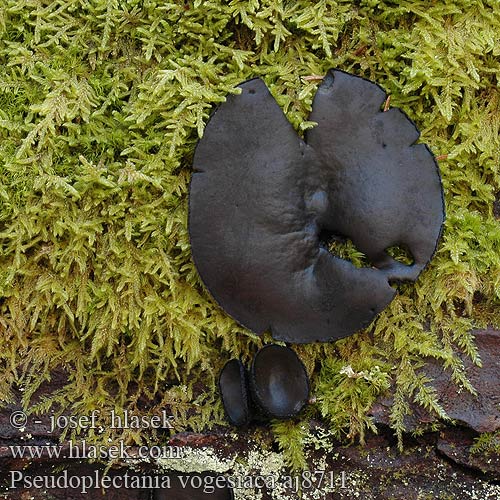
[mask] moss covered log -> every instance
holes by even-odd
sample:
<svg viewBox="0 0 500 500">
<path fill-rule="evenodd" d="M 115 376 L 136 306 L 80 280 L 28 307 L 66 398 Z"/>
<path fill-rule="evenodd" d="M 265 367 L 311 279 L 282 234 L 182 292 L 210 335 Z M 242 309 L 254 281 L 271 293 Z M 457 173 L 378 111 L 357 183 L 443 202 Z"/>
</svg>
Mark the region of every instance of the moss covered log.
<svg viewBox="0 0 500 500">
<path fill-rule="evenodd" d="M 5 405 L 21 387 L 24 406 L 34 413 L 55 410 L 89 415 L 93 409 L 152 413 L 168 408 L 175 417 L 175 431 L 207 429 L 224 421 L 215 378 L 230 356 L 248 360 L 268 338 L 261 339 L 239 326 L 218 308 L 202 285 L 191 260 L 187 224 L 187 198 L 194 148 L 214 107 L 244 79 L 261 76 L 298 132 L 314 126 L 307 118 L 320 77 L 334 67 L 377 81 L 391 96 L 390 104 L 401 108 L 414 120 L 439 161 L 445 192 L 447 219 L 436 257 L 415 285 L 400 285 L 398 296 L 367 330 L 336 343 L 296 347 L 310 373 L 316 400 L 298 421 L 274 423 L 273 429 L 291 464 L 300 466 L 305 419 L 322 417 L 336 438 L 361 438 L 373 425 L 367 414 L 376 397 L 393 385 L 396 390 L 390 423 L 400 439 L 411 400 L 446 418 L 431 381 L 421 369 L 429 358 L 439 359 L 459 387 L 473 391 L 457 352 L 481 363 L 470 332 L 473 327 L 500 326 L 500 238 L 499 203 L 500 181 L 500 6 L 497 0 L 319 1 L 253 0 L 249 1 L 2 0 L 0 8 L 0 398 Z M 67 383 L 57 392 L 33 404 L 32 395 L 55 369 L 67 373 Z M 137 444 L 156 437 L 133 430 L 106 429 L 94 439 L 124 439 Z M 364 259 L 355 249 L 339 249 L 356 262 Z"/>
</svg>

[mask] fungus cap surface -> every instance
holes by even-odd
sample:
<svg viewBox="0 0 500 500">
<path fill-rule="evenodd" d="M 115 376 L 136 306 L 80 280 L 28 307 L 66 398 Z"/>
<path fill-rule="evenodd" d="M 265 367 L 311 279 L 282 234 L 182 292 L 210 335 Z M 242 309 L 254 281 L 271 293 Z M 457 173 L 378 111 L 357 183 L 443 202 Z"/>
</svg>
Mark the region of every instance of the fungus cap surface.
<svg viewBox="0 0 500 500">
<path fill-rule="evenodd" d="M 308 132 L 305 141 L 298 136 L 262 80 L 254 79 L 240 85 L 241 95 L 229 95 L 226 101 L 215 110 L 196 149 L 190 192 L 189 227 L 193 259 L 203 281 L 220 306 L 241 324 L 259 334 L 269 329 L 274 339 L 297 343 L 330 341 L 350 335 L 367 326 L 391 301 L 396 293 L 391 284 L 396 281 L 415 280 L 431 258 L 436 248 L 444 217 L 443 195 L 439 171 L 432 154 L 425 145 L 414 143 L 420 135 L 414 124 L 398 109 L 380 111 L 386 95 L 380 87 L 372 82 L 340 71 L 330 71 L 318 89 L 310 118 L 319 125 Z M 350 239 L 370 260 L 373 266 L 359 268 L 329 252 L 322 242 L 324 233 Z M 414 262 L 406 266 L 391 257 L 386 250 L 394 245 L 409 249 Z"/>
<path fill-rule="evenodd" d="M 256 402 L 264 411 L 267 415 L 277 418 L 290 418 L 299 413 L 309 399 L 309 379 L 303 364 L 295 352 L 287 347 L 272 344 L 265 346 L 259 350 L 253 361 L 250 373 L 250 385 L 253 397 Z"/>
<path fill-rule="evenodd" d="M 232 359 L 225 364 L 219 376 L 219 387 L 226 416 L 230 423 L 236 426 L 242 426 L 247 424 L 250 419 L 250 414 L 248 394 L 246 369 L 239 359 Z"/>
</svg>

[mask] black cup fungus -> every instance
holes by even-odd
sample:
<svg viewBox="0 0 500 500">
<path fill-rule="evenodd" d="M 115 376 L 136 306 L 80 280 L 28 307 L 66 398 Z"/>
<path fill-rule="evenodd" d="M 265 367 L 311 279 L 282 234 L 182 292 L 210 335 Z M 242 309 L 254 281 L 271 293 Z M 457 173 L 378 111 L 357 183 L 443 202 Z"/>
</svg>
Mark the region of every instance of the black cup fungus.
<svg viewBox="0 0 500 500">
<path fill-rule="evenodd" d="M 249 400 L 247 374 L 245 368 L 239 359 L 232 359 L 225 364 L 219 376 L 219 389 L 227 419 L 232 425 L 239 426 L 244 426 L 250 421 L 251 415 Z"/>
<path fill-rule="evenodd" d="M 270 417 L 282 419 L 290 418 L 298 414 L 308 401 L 310 388 L 308 375 L 303 364 L 295 352 L 287 347 L 272 344 L 265 346 L 257 352 L 252 364 L 250 372 L 250 386 L 253 399 L 263 410 Z"/>
<path fill-rule="evenodd" d="M 315 94 L 310 119 L 319 124 L 307 132 L 305 139 L 300 138 L 262 80 L 256 79 L 240 84 L 240 95 L 231 95 L 213 113 L 195 150 L 189 204 L 189 229 L 193 259 L 205 285 L 224 310 L 241 324 L 259 334 L 269 329 L 274 339 L 293 343 L 326 342 L 348 336 L 365 327 L 391 302 L 397 291 L 391 286 L 398 281 L 415 281 L 435 252 L 444 219 L 444 203 L 439 169 L 430 150 L 423 144 L 415 144 L 420 134 L 413 123 L 399 108 L 381 111 L 386 95 L 378 84 L 337 70 L 328 72 Z M 349 238 L 373 265 L 357 269 L 350 261 L 334 256 L 322 243 L 325 233 L 331 237 Z M 407 249 L 413 261 L 410 266 L 402 263 L 388 255 L 394 246 Z"/>
</svg>

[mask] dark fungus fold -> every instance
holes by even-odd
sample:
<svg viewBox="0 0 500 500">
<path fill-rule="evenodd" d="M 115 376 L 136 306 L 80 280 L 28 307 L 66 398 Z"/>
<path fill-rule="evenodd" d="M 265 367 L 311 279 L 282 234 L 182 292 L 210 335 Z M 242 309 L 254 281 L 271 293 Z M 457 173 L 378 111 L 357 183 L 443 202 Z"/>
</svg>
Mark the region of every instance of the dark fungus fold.
<svg viewBox="0 0 500 500">
<path fill-rule="evenodd" d="M 296 343 L 333 340 L 347 336 L 367 326 L 391 301 L 396 293 L 391 282 L 416 279 L 434 254 L 444 218 L 443 196 L 439 170 L 430 150 L 424 144 L 414 144 L 420 135 L 413 123 L 398 109 L 380 111 L 386 95 L 379 86 L 367 80 L 339 71 L 330 71 L 318 89 L 310 119 L 319 123 L 301 140 L 262 81 L 256 78 L 240 85 L 241 95 L 232 95 L 214 112 L 196 149 L 190 192 L 189 227 L 193 258 L 202 280 L 222 308 L 243 325 L 259 334 L 269 329 L 275 339 Z M 357 268 L 350 262 L 333 255 L 320 243 L 324 232 L 349 238 L 372 261 L 373 267 Z M 414 260 L 413 265 L 405 265 L 391 258 L 386 250 L 394 245 L 408 248 Z"/>
<path fill-rule="evenodd" d="M 232 425 L 239 426 L 243 426 L 249 423 L 251 416 L 248 388 L 247 374 L 245 368 L 239 359 L 232 359 L 225 364 L 219 376 L 219 389 L 227 419 Z"/>
<path fill-rule="evenodd" d="M 290 348 L 283 346 L 272 344 L 265 346 L 257 352 L 252 364 L 250 372 L 250 386 L 253 399 L 268 416 L 283 419 L 290 418 L 298 414 L 308 401 L 310 388 L 308 375 L 304 366 L 297 354 Z"/>
</svg>

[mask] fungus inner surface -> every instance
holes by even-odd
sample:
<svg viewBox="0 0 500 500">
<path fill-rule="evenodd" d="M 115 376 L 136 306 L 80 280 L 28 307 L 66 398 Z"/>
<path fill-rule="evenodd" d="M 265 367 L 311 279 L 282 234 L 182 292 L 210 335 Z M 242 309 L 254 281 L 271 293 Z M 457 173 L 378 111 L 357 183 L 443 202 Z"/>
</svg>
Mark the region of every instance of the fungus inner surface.
<svg viewBox="0 0 500 500">
<path fill-rule="evenodd" d="M 427 264 L 435 251 L 444 218 L 444 207 L 440 175 L 432 154 L 425 145 L 416 143 L 420 133 L 403 112 L 395 108 L 384 112 L 379 110 L 387 95 L 373 82 L 339 71 L 330 71 L 319 87 L 314 100 L 310 120 L 319 123 L 302 138 L 294 130 L 262 80 L 254 79 L 240 85 L 241 95 L 232 95 L 214 112 L 196 149 L 190 193 L 189 226 L 193 258 L 202 280 L 223 309 L 243 325 L 259 334 L 269 329 L 275 339 L 296 343 L 334 340 L 352 334 L 368 325 L 391 301 L 396 293 L 390 284 L 402 281 L 414 281 Z M 341 235 L 353 244 L 350 261 L 333 254 L 323 243 L 324 234 Z M 407 249 L 412 260 L 403 260 L 390 249 L 396 246 Z"/>
</svg>

